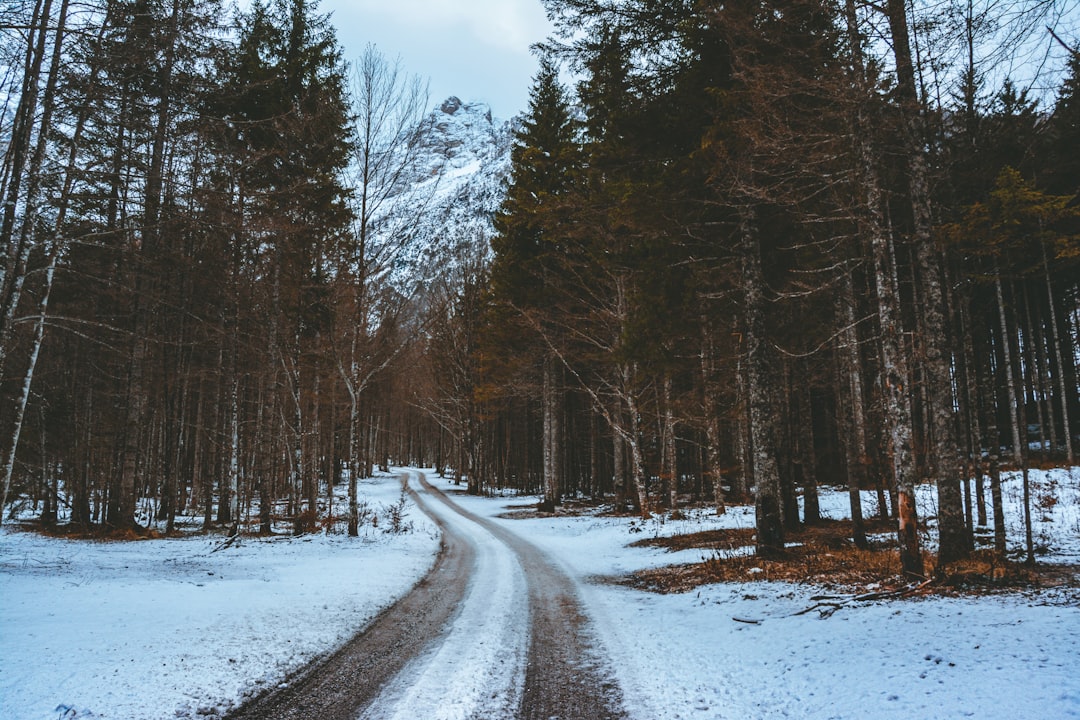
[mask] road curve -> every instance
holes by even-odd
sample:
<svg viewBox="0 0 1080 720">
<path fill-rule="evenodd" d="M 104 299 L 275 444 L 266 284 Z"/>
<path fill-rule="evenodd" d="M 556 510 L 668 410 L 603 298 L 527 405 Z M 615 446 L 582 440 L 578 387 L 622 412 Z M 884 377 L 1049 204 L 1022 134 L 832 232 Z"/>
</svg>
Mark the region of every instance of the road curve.
<svg viewBox="0 0 1080 720">
<path fill-rule="evenodd" d="M 465 510 L 435 487 L 419 472 L 410 472 L 405 480 L 415 503 L 441 527 L 444 542 L 434 568 L 413 591 L 382 613 L 370 626 L 330 657 L 312 664 L 284 687 L 252 701 L 228 717 L 236 720 L 262 718 L 361 718 L 365 720 L 456 719 L 598 720 L 624 718 L 620 693 L 596 647 L 573 580 L 537 548 L 498 523 Z"/>
<path fill-rule="evenodd" d="M 440 550 L 432 570 L 407 594 L 377 616 L 365 629 L 328 657 L 317 659 L 299 671 L 281 686 L 255 697 L 225 716 L 226 720 L 313 720 L 355 720 L 363 707 L 371 703 L 385 685 L 409 662 L 440 637 L 457 612 L 468 588 L 468 579 L 476 560 L 475 546 L 457 533 L 449 532 L 435 519 L 443 531 Z"/>
<path fill-rule="evenodd" d="M 463 509 L 421 477 L 423 488 L 467 519 L 490 532 L 514 552 L 527 577 L 530 624 L 530 640 L 523 696 L 516 716 L 525 720 L 613 720 L 627 717 L 621 705 L 621 694 L 598 649 L 573 580 L 538 548 L 501 525 Z"/>
</svg>

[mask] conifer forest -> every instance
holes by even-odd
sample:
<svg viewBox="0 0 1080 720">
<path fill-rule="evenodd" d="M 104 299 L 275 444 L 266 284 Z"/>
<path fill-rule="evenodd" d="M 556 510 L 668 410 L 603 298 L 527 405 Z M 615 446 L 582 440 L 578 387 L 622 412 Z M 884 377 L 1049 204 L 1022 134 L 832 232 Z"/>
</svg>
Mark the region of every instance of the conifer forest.
<svg viewBox="0 0 1080 720">
<path fill-rule="evenodd" d="M 1075 6 L 1060 0 L 906 2 L 839 0 L 544 0 L 556 32 L 542 46 L 527 113 L 515 120 L 510 170 L 487 231 L 428 283 L 402 281 L 394 272 L 416 235 L 409 210 L 423 203 L 405 170 L 423 143 L 429 108 L 422 85 L 372 47 L 359 58 L 344 58 L 332 25 L 314 0 L 258 0 L 238 11 L 217 0 L 7 0 L 0 9 L 0 453 L 4 519 L 31 506 L 41 522 L 115 534 L 171 533 L 182 515 L 231 534 L 269 533 L 276 517 L 303 534 L 328 521 L 324 497 L 349 486 L 348 533 L 363 521 L 356 484 L 381 466 L 428 466 L 459 478 L 473 495 L 504 488 L 539 494 L 549 511 L 571 498 L 596 498 L 645 517 L 689 503 L 754 504 L 756 554 L 780 553 L 787 535 L 818 520 L 818 487 L 850 490 L 853 544 L 863 547 L 873 514 L 892 524 L 904 571 L 916 578 L 971 555 L 976 527 L 991 528 L 998 553 L 1009 543 L 1002 516 L 1001 471 L 1075 464 L 1080 432 L 1080 44 Z M 922 552 L 914 490 L 928 484 L 936 489 L 937 555 Z M 863 508 L 860 491 L 875 491 L 879 502 Z M 1026 555 L 1033 560 L 1029 497 Z"/>
</svg>

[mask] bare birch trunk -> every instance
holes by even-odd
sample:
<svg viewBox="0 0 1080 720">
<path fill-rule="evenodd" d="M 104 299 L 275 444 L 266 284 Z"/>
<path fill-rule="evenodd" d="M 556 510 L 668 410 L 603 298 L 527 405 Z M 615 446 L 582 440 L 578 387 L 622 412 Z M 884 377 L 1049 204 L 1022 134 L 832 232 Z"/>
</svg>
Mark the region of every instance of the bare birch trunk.
<svg viewBox="0 0 1080 720">
<path fill-rule="evenodd" d="M 360 465 L 357 455 L 357 442 L 359 418 L 359 402 L 354 389 L 347 382 L 346 386 L 350 394 L 347 451 L 349 472 L 348 487 L 348 536 L 358 537 L 359 521 L 358 476 L 360 472 Z"/>
<path fill-rule="evenodd" d="M 16 404 L 12 433 L 2 470 L 3 478 L 3 495 L 0 504 L 0 523 L 2 523 L 3 510 L 6 506 L 10 488 L 16 452 L 18 447 L 31 387 L 43 337 L 58 252 L 54 250 L 50 256 L 50 261 L 46 271 L 45 286 L 39 308 L 28 366 L 25 372 Z"/>
<path fill-rule="evenodd" d="M 34 146 L 34 127 L 36 120 L 42 68 L 46 52 L 52 0 L 38 0 L 34 7 L 27 39 L 23 80 L 11 132 L 4 157 L 4 179 L 6 183 L 0 227 L 0 376 L 3 375 L 16 312 L 27 273 L 33 234 L 30 230 L 36 220 L 33 188 L 22 198 L 22 184 L 25 179 L 33 186 L 38 182 L 40 167 L 27 170 Z M 38 129 L 38 150 L 32 154 L 41 157 L 49 130 L 48 125 L 49 103 Z M 17 209 L 20 204 L 24 204 L 22 231 L 16 236 L 14 231 Z M 48 83 L 55 88 L 58 57 L 53 57 L 53 68 Z M 60 49 L 62 30 L 56 36 L 56 51 Z M 66 3 L 60 19 L 62 24 L 66 13 Z"/>
<path fill-rule="evenodd" d="M 238 535 L 240 522 L 239 511 L 239 388 L 239 378 L 233 367 L 229 383 L 228 407 L 229 419 L 229 438 L 227 480 L 230 529 L 230 535 Z"/>
<path fill-rule="evenodd" d="M 37 220 L 40 173 L 52 124 L 55 96 L 69 3 L 64 0 L 58 15 L 48 79 L 46 85 L 36 147 L 30 162 L 29 180 L 24 209 L 24 225 L 20 233 L 20 246 L 12 257 L 11 238 L 24 161 L 13 157 L 11 167 L 5 167 L 10 183 L 6 197 L 0 239 L 0 302 L 3 314 L 0 318 L 0 377 L 4 370 L 14 317 L 25 278 L 34 224 Z M 83 107 L 78 118 L 69 150 L 63 188 L 57 201 L 58 208 L 52 235 L 39 309 L 31 350 L 19 395 L 15 404 L 15 418 L 10 432 L 7 456 L 1 469 L 3 490 L 0 505 L 0 524 L 7 501 L 26 408 L 42 340 L 55 269 L 64 246 L 61 236 L 75 178 L 75 164 L 88 110 Z M 24 111 L 25 133 L 23 150 L 14 146 L 16 139 L 12 138 L 12 151 L 29 152 L 31 142 L 31 129 L 48 32 L 51 2 L 46 0 L 43 7 L 35 10 L 40 27 L 35 58 L 28 63 L 27 89 L 34 97 L 20 98 L 20 108 Z M 90 88 L 95 88 L 97 68 L 91 75 Z M 28 44 L 28 54 L 33 44 L 31 40 Z"/>
</svg>

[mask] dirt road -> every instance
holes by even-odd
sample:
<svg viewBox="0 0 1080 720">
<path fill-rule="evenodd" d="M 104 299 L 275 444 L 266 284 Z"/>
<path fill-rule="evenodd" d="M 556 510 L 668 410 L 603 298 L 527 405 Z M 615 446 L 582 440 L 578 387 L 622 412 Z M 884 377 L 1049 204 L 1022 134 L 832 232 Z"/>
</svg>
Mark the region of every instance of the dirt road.
<svg viewBox="0 0 1080 720">
<path fill-rule="evenodd" d="M 414 501 L 442 528 L 443 546 L 433 570 L 413 591 L 382 613 L 365 630 L 330 657 L 313 664 L 284 686 L 247 704 L 229 716 L 234 719 L 279 718 L 361 719 L 464 718 L 550 720 L 597 720 L 623 718 L 620 693 L 593 638 L 573 580 L 537 548 L 497 522 L 469 513 L 415 472 L 405 479 Z"/>
</svg>

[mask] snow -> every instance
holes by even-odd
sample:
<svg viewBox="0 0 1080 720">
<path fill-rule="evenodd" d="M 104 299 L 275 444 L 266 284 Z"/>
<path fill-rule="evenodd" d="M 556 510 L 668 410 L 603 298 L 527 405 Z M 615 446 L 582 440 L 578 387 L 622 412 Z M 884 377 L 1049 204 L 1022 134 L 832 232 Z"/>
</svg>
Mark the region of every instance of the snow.
<svg viewBox="0 0 1080 720">
<path fill-rule="evenodd" d="M 716 718 L 1080 718 L 1080 591 L 1068 586 L 973 597 L 942 597 L 848 603 L 829 617 L 804 612 L 823 588 L 768 582 L 706 585 L 687 593 L 656 595 L 610 581 L 640 569 L 703 560 L 711 551 L 628 546 L 643 537 L 752 526 L 752 510 L 733 507 L 724 517 L 693 508 L 682 521 L 658 516 L 650 521 L 597 514 L 509 519 L 506 512 L 537 501 L 529 497 L 468 497 L 448 481 L 428 476 L 464 508 L 499 523 L 544 550 L 576 580 L 602 646 L 609 656 L 631 717 L 640 720 L 712 720 Z M 410 504 L 411 532 L 391 535 L 369 525 L 360 539 L 336 534 L 251 539 L 219 551 L 220 536 L 121 543 L 76 542 L 2 529 L 0 539 L 0 718 L 32 720 L 58 717 L 60 706 L 74 706 L 79 718 L 169 718 L 219 714 L 259 689 L 281 681 L 307 659 L 330 651 L 416 582 L 432 564 L 438 543 L 435 526 Z M 413 662 L 384 692 L 385 716 L 454 718 L 476 711 L 496 718 L 519 697 L 524 660 L 525 594 L 521 572 L 489 532 L 424 499 L 447 522 L 464 523 L 477 546 L 480 574 L 441 646 Z M 1080 472 L 1032 472 L 1036 545 L 1046 549 L 1039 562 L 1080 562 Z M 1021 547 L 1019 475 L 1004 477 L 1011 552 Z M 377 513 L 400 497 L 396 479 L 386 476 L 362 483 L 363 494 Z M 846 515 L 845 491 L 823 489 L 822 509 L 834 519 Z M 933 518 L 933 491 L 920 488 L 920 513 Z M 481 691 L 511 688 L 488 702 Z M 462 684 L 445 689 L 447 678 Z"/>
<path fill-rule="evenodd" d="M 493 118 L 489 105 L 451 97 L 433 110 L 425 121 L 426 127 L 418 152 L 404 172 L 403 194 L 387 201 L 385 211 L 374 223 L 375 244 L 386 241 L 397 244 L 395 228 L 408 227 L 408 242 L 395 254 L 389 280 L 403 290 L 429 286 L 441 279 L 453 278 L 455 269 L 464 263 L 490 256 L 489 241 L 494 232 L 492 220 L 505 195 L 505 183 L 509 177 L 513 139 L 512 123 Z"/>
<path fill-rule="evenodd" d="M 665 536 L 711 529 L 753 526 L 752 508 L 731 508 L 725 516 L 691 510 L 686 520 L 621 518 L 602 516 L 507 519 L 499 516 L 537 499 L 493 499 L 458 496 L 454 499 L 473 512 L 491 517 L 553 555 L 581 583 L 583 597 L 612 662 L 631 717 L 641 720 L 713 720 L 717 718 L 1011 718 L 1038 717 L 1046 719 L 1080 717 L 1080 593 L 1074 588 L 966 598 L 935 597 L 850 604 L 826 618 L 815 612 L 800 615 L 823 588 L 768 582 L 707 585 L 689 593 L 658 595 L 612 584 L 606 579 L 642 569 L 703 560 L 709 551 L 627 547 L 643 535 Z M 1052 560 L 1075 562 L 1080 551 L 1080 477 L 1074 472 L 1032 472 L 1033 495 L 1054 493 L 1059 500 L 1037 522 L 1036 534 L 1056 550 Z M 846 491 L 823 491 L 822 510 L 832 518 L 847 517 Z M 1008 517 L 1019 518 L 1020 478 L 1014 473 L 1003 476 Z M 925 518 L 933 514 L 933 490 L 920 487 L 920 509 Z M 1015 522 L 1008 528 L 1014 546 L 1024 537 Z M 873 508 L 874 499 L 867 493 L 863 507 Z"/>
<path fill-rule="evenodd" d="M 107 719 L 195 717 L 220 714 L 247 696 L 281 681 L 308 661 L 339 646 L 397 598 L 406 593 L 431 566 L 439 545 L 436 526 L 412 507 L 406 521 L 412 524 L 411 533 L 391 534 L 367 524 L 359 539 L 340 534 L 251 538 L 224 549 L 220 535 L 132 542 L 90 542 L 50 538 L 3 528 L 0 537 L 0 719 L 17 720 L 56 718 L 62 705 L 76 709 L 73 717 Z M 361 483 L 362 496 L 377 514 L 396 502 L 401 491 L 396 477 L 386 476 Z"/>
<path fill-rule="evenodd" d="M 465 720 L 478 717 L 490 718 L 511 717 L 521 698 L 528 645 L 527 589 L 523 570 L 512 550 L 487 530 L 429 497 L 424 505 L 444 522 L 472 539 L 478 554 L 473 582 L 447 635 L 434 649 L 405 668 L 372 705 L 364 720 Z M 418 487 L 413 474 L 411 480 Z"/>
</svg>

